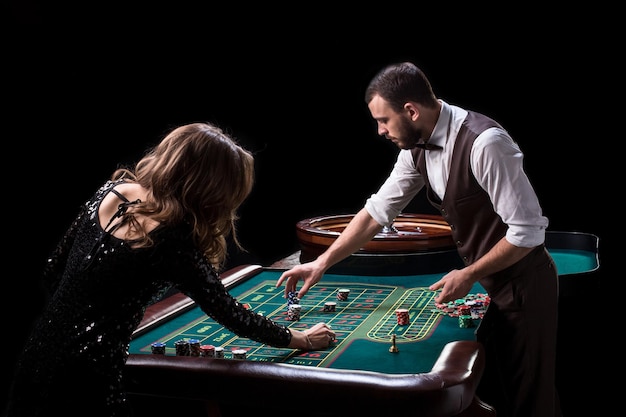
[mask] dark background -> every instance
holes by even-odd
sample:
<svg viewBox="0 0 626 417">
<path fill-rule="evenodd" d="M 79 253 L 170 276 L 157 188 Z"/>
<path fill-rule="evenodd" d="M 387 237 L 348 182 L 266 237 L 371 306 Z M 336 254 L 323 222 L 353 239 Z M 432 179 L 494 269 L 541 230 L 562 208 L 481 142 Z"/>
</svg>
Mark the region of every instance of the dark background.
<svg viewBox="0 0 626 417">
<path fill-rule="evenodd" d="M 33 318 L 41 306 L 37 277 L 47 255 L 75 215 L 78 208 L 119 164 L 131 164 L 176 125 L 205 120 L 219 124 L 256 154 L 257 185 L 240 211 L 239 237 L 249 253 L 232 251 L 229 264 L 256 263 L 267 265 L 298 250 L 294 223 L 317 215 L 355 213 L 386 178 L 397 153 L 395 146 L 378 135 L 362 97 L 368 80 L 385 64 L 411 59 L 425 71 L 440 99 L 493 116 L 509 131 L 525 153 L 526 169 L 550 221 L 549 230 L 591 233 L 599 236 L 602 271 L 609 269 L 610 235 L 615 229 L 615 196 L 620 194 L 619 176 L 610 164 L 623 127 L 611 104 L 620 99 L 614 51 L 617 40 L 610 23 L 611 10 L 569 10 L 566 20 L 561 13 L 512 8 L 507 11 L 375 9 L 342 12 L 331 8 L 262 8 L 175 7 L 56 4 L 52 6 L 29 0 L 3 3 L 6 18 L 3 61 L 4 179 L 3 189 L 5 234 L 6 300 L 4 343 L 9 373 Z M 580 337 L 602 346 L 606 321 L 601 319 L 594 329 L 585 328 Z M 589 297 L 595 311 L 613 300 L 594 288 Z M 430 212 L 421 194 L 406 212 Z M 587 373 L 599 365 L 594 358 L 580 365 Z M 599 276 L 608 283 L 608 273 Z"/>
</svg>

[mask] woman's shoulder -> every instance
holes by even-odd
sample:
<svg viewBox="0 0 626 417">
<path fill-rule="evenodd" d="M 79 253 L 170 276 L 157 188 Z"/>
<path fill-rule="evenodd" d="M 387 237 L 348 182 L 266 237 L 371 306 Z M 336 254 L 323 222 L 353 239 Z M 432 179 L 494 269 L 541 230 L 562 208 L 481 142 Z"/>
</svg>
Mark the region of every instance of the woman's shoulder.
<svg viewBox="0 0 626 417">
<path fill-rule="evenodd" d="M 145 201 L 148 195 L 148 190 L 143 187 L 138 183 L 121 180 L 119 181 L 113 182 L 111 189 L 113 189 L 118 193 L 122 195 L 129 201 L 133 201 L 138 200 Z M 115 195 L 120 198 L 118 194 Z"/>
<path fill-rule="evenodd" d="M 110 182 L 103 197 L 98 210 L 101 225 L 104 229 L 110 220 L 119 215 L 120 207 L 126 203 L 130 203 L 124 208 L 124 212 L 133 213 L 133 202 L 147 201 L 149 191 L 136 182 L 120 181 L 115 182 Z M 148 233 L 157 227 L 159 223 L 143 215 L 136 214 L 137 220 L 142 223 Z M 113 234 L 120 238 L 126 236 L 126 230 L 129 224 L 121 224 Z"/>
<path fill-rule="evenodd" d="M 136 200 L 132 197 L 137 194 L 135 185 L 122 180 L 116 181 L 109 181 L 102 186 L 99 191 L 100 197 L 100 201 L 98 210 L 100 218 L 104 219 L 108 219 L 115 215 L 118 210 L 121 203 Z"/>
</svg>

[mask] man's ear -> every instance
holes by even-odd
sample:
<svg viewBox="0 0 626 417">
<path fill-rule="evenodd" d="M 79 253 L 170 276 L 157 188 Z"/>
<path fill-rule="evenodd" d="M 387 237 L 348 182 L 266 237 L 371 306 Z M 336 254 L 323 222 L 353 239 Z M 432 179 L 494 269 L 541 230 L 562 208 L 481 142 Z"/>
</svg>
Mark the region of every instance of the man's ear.
<svg viewBox="0 0 626 417">
<path fill-rule="evenodd" d="M 420 110 L 419 109 L 414 103 L 408 102 L 403 106 L 409 117 L 414 121 L 418 118 L 420 114 Z"/>
</svg>

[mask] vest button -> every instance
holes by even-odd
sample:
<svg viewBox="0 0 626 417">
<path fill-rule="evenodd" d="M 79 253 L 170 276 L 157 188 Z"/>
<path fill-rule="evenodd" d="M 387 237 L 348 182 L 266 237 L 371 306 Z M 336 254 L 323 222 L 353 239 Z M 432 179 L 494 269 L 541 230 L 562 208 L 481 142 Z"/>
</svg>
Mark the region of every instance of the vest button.
<svg viewBox="0 0 626 417">
<path fill-rule="evenodd" d="M 456 241 L 456 246 L 458 247 L 462 247 L 463 245 L 464 244 L 460 241 Z"/>
</svg>

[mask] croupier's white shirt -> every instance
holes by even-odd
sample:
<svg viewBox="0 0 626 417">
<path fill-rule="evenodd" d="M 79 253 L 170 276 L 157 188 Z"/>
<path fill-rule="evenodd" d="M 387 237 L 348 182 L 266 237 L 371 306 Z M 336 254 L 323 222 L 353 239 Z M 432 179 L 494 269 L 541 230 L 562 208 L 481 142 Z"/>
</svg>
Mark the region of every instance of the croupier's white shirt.
<svg viewBox="0 0 626 417">
<path fill-rule="evenodd" d="M 544 242 L 548 219 L 543 215 L 537 196 L 523 168 L 523 153 L 506 131 L 500 128 L 489 128 L 480 134 L 474 142 L 471 153 L 471 169 L 479 184 L 487 191 L 497 213 L 508 226 L 506 238 L 511 244 L 521 247 L 534 247 Z M 389 226 L 394 220 L 425 185 L 424 178 L 418 173 L 410 150 L 400 150 L 397 159 L 389 176 L 377 192 L 371 195 L 366 201 L 365 208 L 378 223 Z M 426 151 L 426 160 L 428 177 L 434 192 L 443 199 L 447 184 L 455 141 L 460 128 L 467 114 L 466 110 L 440 100 L 442 107 L 438 121 L 428 142 L 442 147 L 442 151 Z"/>
</svg>

